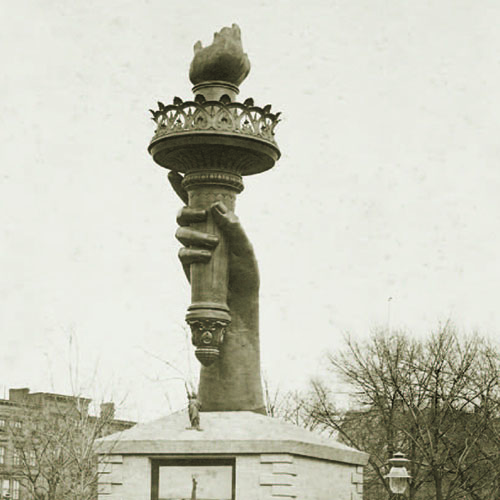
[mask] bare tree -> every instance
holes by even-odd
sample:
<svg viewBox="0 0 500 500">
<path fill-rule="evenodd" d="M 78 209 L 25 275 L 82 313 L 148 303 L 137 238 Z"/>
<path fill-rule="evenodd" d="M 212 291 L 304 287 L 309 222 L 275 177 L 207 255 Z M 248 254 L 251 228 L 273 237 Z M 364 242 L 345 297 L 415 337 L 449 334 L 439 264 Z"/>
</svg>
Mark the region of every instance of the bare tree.
<svg viewBox="0 0 500 500">
<path fill-rule="evenodd" d="M 499 421 L 500 363 L 498 351 L 484 339 L 476 335 L 461 339 L 450 324 L 445 324 L 423 342 L 401 332 L 378 331 L 366 342 L 361 343 L 347 336 L 345 349 L 328 357 L 331 370 L 341 375 L 357 398 L 357 409 L 349 411 L 336 409 L 333 396 L 324 383 L 313 382 L 311 394 L 306 400 L 309 414 L 321 428 L 335 432 L 345 443 L 370 453 L 369 467 L 366 472 L 365 499 L 386 498 L 390 494 L 386 478 L 388 459 L 398 450 L 403 451 L 411 461 L 410 499 L 425 498 L 448 500 L 467 498 L 486 500 L 498 499 L 499 493 Z"/>
<path fill-rule="evenodd" d="M 93 450 L 96 439 L 119 429 L 114 420 L 114 413 L 110 404 L 104 404 L 99 416 L 89 415 L 89 399 L 77 397 L 62 397 L 54 395 L 53 401 L 44 400 L 40 405 L 34 404 L 25 404 L 17 421 L 10 427 L 11 441 L 14 451 L 14 463 L 19 467 L 18 476 L 24 489 L 36 500 L 92 500 L 97 498 L 97 458 Z"/>
<path fill-rule="evenodd" d="M 266 408 L 266 412 L 268 416 L 280 419 L 311 430 L 315 428 L 317 424 L 308 411 L 309 406 L 307 400 L 301 392 L 296 390 L 283 390 L 278 386 L 274 386 L 270 383 L 268 378 L 264 375 L 263 380 L 263 389 Z"/>
</svg>

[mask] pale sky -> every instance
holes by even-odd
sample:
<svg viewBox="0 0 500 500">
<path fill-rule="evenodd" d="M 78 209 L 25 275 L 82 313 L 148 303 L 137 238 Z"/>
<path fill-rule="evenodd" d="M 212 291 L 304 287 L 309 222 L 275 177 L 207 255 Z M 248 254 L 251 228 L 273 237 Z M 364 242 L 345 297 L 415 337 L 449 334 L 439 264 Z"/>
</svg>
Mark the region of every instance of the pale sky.
<svg viewBox="0 0 500 500">
<path fill-rule="evenodd" d="M 184 404 L 183 387 L 177 376 L 149 352 L 187 371 L 184 315 L 190 300 L 189 288 L 178 262 L 175 217 L 181 204 L 167 184 L 165 171 L 153 162 L 146 149 L 155 129 L 147 109 L 178 96 L 186 100 L 192 96 L 188 73 L 194 42 L 211 43 L 213 32 L 236 21 L 241 28 L 244 48 L 252 63 L 251 73 L 240 89 L 240 100 L 253 97 L 257 105 L 270 104 L 284 116 L 275 133 L 283 156 L 273 170 L 245 180 L 246 190 L 238 197 L 237 212 L 253 242 L 261 270 L 261 327 L 263 367 L 274 385 L 298 388 L 319 371 L 322 352 L 339 347 L 344 331 L 365 337 L 373 327 L 388 324 L 388 297 L 392 297 L 389 323 L 425 335 L 441 320 L 452 319 L 461 329 L 496 336 L 500 322 L 500 168 L 500 5 L 498 1 L 427 0 L 198 1 L 137 0 L 3 1 L 0 25 L 0 234 L 0 386 L 70 393 L 68 366 L 78 367 L 82 390 L 118 400 L 127 395 L 122 417 L 143 420 L 164 415 Z"/>
</svg>

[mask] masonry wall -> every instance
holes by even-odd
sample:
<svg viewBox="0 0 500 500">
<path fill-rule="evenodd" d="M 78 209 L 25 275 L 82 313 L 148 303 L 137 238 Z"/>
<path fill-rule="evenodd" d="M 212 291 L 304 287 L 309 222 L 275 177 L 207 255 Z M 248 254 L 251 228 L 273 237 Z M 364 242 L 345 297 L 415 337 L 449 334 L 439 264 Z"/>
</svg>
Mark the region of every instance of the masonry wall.
<svg viewBox="0 0 500 500">
<path fill-rule="evenodd" d="M 151 462 L 149 458 L 145 456 L 112 455 L 101 457 L 99 461 L 98 500 L 151 500 Z"/>
<path fill-rule="evenodd" d="M 289 499 L 312 500 L 362 500 L 363 467 L 359 466 L 310 458 L 288 454 L 261 454 L 236 456 L 236 500 L 284 500 Z M 115 455 L 106 457 L 99 467 L 99 500 L 151 500 L 151 461 L 147 456 Z"/>
<path fill-rule="evenodd" d="M 319 500 L 362 500 L 363 467 L 354 465 L 286 454 L 272 455 L 260 455 L 260 472 L 259 481 L 260 485 L 259 496 L 262 500 L 284 499 Z M 244 495 L 241 500 L 246 500 Z"/>
<path fill-rule="evenodd" d="M 300 496 L 301 500 L 330 500 L 334 498 L 337 500 L 362 500 L 363 486 L 363 467 L 347 464 L 337 463 L 333 463 L 320 460 L 302 457 L 297 457 L 297 488 L 300 492 Z"/>
</svg>

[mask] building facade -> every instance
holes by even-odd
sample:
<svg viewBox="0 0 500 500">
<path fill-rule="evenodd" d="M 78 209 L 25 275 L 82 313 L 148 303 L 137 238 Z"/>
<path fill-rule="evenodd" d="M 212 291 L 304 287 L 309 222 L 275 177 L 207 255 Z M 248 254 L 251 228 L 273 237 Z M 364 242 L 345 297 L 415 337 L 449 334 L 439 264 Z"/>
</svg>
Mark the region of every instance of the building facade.
<svg viewBox="0 0 500 500">
<path fill-rule="evenodd" d="M 76 422 L 71 427 L 72 432 L 78 432 L 79 426 L 83 420 L 83 429 L 91 429 L 94 434 L 90 433 L 87 440 L 91 440 L 131 428 L 136 422 L 115 419 L 115 404 L 111 402 L 100 404 L 100 414 L 95 416 L 89 414 L 89 407 L 91 400 L 87 398 L 42 392 L 31 393 L 28 388 L 9 389 L 9 399 L 0 399 L 0 500 L 8 499 L 15 500 L 27 500 L 33 497 L 33 488 L 30 488 L 30 477 L 27 470 L 36 474 L 38 468 L 42 467 L 42 461 L 41 454 L 36 445 L 18 445 L 29 441 L 29 437 L 35 434 L 29 429 L 41 428 L 54 422 L 52 429 L 57 433 L 57 423 L 62 420 L 66 422 Z M 21 441 L 17 436 L 29 436 Z"/>
</svg>

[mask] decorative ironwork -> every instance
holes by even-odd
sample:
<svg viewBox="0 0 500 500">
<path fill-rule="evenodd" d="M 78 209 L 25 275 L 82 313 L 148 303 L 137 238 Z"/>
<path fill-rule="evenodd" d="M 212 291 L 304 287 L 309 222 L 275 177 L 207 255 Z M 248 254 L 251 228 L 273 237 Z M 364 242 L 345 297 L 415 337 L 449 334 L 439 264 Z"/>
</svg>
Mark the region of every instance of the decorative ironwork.
<svg viewBox="0 0 500 500">
<path fill-rule="evenodd" d="M 181 185 L 188 191 L 196 185 L 204 185 L 208 184 L 213 185 L 219 185 L 228 187 L 239 193 L 243 190 L 244 186 L 240 175 L 234 174 L 230 172 L 194 172 L 186 175 Z M 204 193 L 207 197 L 211 193 Z M 225 196 L 229 196 L 226 193 Z"/>
<path fill-rule="evenodd" d="M 196 349 L 195 354 L 198 359 L 204 366 L 208 366 L 218 359 L 220 354 L 220 347 L 223 342 L 227 327 L 229 322 L 218 319 L 207 318 L 203 319 L 189 319 L 188 317 L 187 321 L 191 328 L 192 334 L 192 342 Z"/>
<path fill-rule="evenodd" d="M 228 95 L 223 95 L 219 101 L 207 100 L 199 93 L 194 100 L 184 102 L 179 97 L 175 97 L 172 104 L 166 106 L 158 101 L 159 110 L 150 110 L 157 125 L 153 141 L 165 136 L 177 134 L 213 132 L 224 134 L 247 136 L 268 142 L 276 146 L 274 135 L 274 130 L 279 120 L 280 113 L 271 113 L 271 105 L 267 105 L 263 108 L 255 106 L 252 98 L 245 99 L 244 103 L 232 102 Z"/>
</svg>

